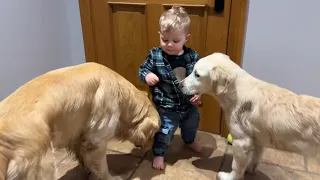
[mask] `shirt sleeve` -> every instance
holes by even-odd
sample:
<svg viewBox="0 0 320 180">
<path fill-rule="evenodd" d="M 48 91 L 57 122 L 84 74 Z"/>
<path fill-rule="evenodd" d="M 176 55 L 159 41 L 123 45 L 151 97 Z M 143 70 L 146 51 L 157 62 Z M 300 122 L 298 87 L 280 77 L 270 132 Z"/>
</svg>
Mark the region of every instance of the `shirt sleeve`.
<svg viewBox="0 0 320 180">
<path fill-rule="evenodd" d="M 141 65 L 139 69 L 139 77 L 140 81 L 144 82 L 145 83 L 146 83 L 145 78 L 148 73 L 149 75 L 149 73 L 154 71 L 154 65 L 152 51 L 150 51 L 146 57 L 145 62 L 142 64 Z"/>
</svg>

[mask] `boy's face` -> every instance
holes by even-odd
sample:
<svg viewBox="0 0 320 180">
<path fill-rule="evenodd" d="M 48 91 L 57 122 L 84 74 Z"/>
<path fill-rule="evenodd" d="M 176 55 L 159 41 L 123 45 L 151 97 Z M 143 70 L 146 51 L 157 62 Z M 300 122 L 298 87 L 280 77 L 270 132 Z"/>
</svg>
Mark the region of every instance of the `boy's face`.
<svg viewBox="0 0 320 180">
<path fill-rule="evenodd" d="M 160 36 L 160 43 L 161 47 L 167 54 L 172 55 L 181 55 L 183 52 L 183 46 L 187 41 L 190 34 L 188 34 L 183 31 L 168 31 L 170 32 L 165 31 L 161 31 L 159 32 Z"/>
</svg>

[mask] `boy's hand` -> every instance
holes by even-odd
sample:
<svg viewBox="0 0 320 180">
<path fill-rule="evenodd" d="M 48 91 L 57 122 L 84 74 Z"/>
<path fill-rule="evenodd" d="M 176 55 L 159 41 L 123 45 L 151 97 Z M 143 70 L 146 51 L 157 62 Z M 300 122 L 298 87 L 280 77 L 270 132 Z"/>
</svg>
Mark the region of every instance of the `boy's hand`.
<svg viewBox="0 0 320 180">
<path fill-rule="evenodd" d="M 159 82 L 159 78 L 153 73 L 150 73 L 146 75 L 145 80 L 146 81 L 148 85 L 152 86 L 158 83 Z"/>
<path fill-rule="evenodd" d="M 190 100 L 191 104 L 195 105 L 196 106 L 202 105 L 201 104 L 201 96 L 197 95 L 194 95 Z"/>
</svg>

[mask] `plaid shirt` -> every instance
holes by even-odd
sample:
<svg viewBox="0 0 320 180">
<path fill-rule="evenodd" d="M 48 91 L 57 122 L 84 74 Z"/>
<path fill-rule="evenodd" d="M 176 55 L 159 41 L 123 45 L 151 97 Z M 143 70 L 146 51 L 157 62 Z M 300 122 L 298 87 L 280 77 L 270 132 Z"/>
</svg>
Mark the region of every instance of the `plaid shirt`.
<svg viewBox="0 0 320 180">
<path fill-rule="evenodd" d="M 145 78 L 147 74 L 151 72 L 157 75 L 160 81 L 154 86 L 149 86 L 150 91 L 152 95 L 152 99 L 155 105 L 159 108 L 159 107 L 173 110 L 174 111 L 184 111 L 191 106 L 190 100 L 191 96 L 184 95 L 179 87 L 179 83 L 167 59 L 167 55 L 162 49 L 161 47 L 156 47 L 151 49 L 148 54 L 144 63 L 140 66 L 139 71 L 139 77 L 142 82 L 146 83 Z M 183 47 L 185 53 L 184 57 L 186 62 L 186 76 L 188 76 L 193 70 L 195 64 L 199 58 L 198 53 L 190 48 Z"/>
</svg>

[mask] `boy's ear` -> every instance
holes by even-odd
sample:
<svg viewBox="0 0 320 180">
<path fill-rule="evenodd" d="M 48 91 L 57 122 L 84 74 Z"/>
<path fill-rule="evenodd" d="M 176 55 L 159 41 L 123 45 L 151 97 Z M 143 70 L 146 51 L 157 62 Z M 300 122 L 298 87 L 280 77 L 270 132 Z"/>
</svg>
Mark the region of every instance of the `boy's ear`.
<svg viewBox="0 0 320 180">
<path fill-rule="evenodd" d="M 190 34 L 187 34 L 186 37 L 186 42 L 187 42 L 190 36 Z"/>
</svg>

